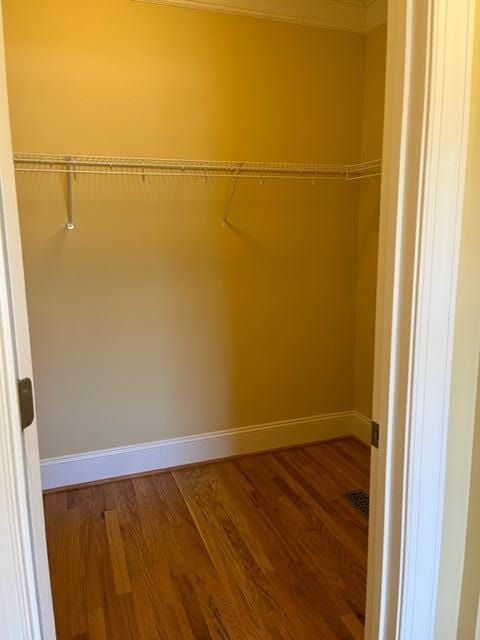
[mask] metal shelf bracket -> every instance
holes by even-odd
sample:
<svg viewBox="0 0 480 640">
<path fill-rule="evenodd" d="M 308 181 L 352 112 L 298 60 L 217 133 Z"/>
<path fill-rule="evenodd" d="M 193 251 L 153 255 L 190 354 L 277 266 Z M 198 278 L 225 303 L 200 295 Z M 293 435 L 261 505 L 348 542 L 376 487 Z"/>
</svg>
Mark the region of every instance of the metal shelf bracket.
<svg viewBox="0 0 480 640">
<path fill-rule="evenodd" d="M 71 162 L 72 158 L 69 156 L 65 157 L 65 162 L 68 169 L 66 173 L 67 200 L 67 217 L 66 230 L 74 230 L 76 226 L 73 216 L 73 190 L 72 179 L 74 176 L 74 169 Z"/>
<path fill-rule="evenodd" d="M 230 226 L 228 220 L 231 208 L 237 187 L 240 174 L 242 169 L 243 163 L 241 163 L 238 167 L 232 181 L 229 193 L 225 207 L 222 222 L 222 226 L 226 228 L 226 227 Z"/>
</svg>

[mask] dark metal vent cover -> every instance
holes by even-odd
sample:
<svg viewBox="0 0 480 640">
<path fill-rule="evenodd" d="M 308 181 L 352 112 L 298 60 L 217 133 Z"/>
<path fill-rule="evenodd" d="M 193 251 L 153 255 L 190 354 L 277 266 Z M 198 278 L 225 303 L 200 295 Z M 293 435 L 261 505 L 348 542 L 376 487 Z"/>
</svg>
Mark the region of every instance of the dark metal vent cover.
<svg viewBox="0 0 480 640">
<path fill-rule="evenodd" d="M 363 491 L 357 490 L 359 491 L 353 491 L 346 494 L 346 498 L 360 511 L 367 516 L 369 515 L 369 495 Z"/>
</svg>

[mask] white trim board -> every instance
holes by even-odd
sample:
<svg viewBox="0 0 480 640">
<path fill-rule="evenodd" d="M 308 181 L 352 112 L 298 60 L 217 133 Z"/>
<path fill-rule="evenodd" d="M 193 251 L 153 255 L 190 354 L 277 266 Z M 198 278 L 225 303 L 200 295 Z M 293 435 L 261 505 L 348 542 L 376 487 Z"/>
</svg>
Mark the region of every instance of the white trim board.
<svg viewBox="0 0 480 640">
<path fill-rule="evenodd" d="M 55 626 L 50 581 L 41 488 L 37 428 L 35 421 L 22 432 L 19 408 L 17 379 L 33 378 L 22 254 L 12 150 L 6 73 L 2 5 L 0 1 L 0 271 L 0 530 L 0 636 L 4 640 L 55 640 Z"/>
<path fill-rule="evenodd" d="M 371 640 L 379 638 L 433 640 L 439 637 L 435 628 L 438 605 L 438 582 L 445 500 L 445 474 L 458 265 L 468 136 L 475 0 L 403 0 L 389 3 L 385 115 L 378 271 L 373 419 L 381 425 L 379 450 L 372 449 L 366 621 L 365 637 Z"/>
<path fill-rule="evenodd" d="M 326 29 L 344 31 L 356 33 L 369 33 L 387 20 L 387 0 L 324 0 L 320 2 L 316 0 L 284 0 L 281 4 L 276 0 L 133 0 L 139 2 L 236 15 Z"/>
<path fill-rule="evenodd" d="M 347 411 L 230 429 L 222 430 L 134 445 L 45 459 L 41 461 L 42 486 L 44 490 L 168 468 L 230 457 L 290 446 L 300 445 L 332 438 L 354 435 L 354 422 L 362 419 L 356 412 Z"/>
</svg>

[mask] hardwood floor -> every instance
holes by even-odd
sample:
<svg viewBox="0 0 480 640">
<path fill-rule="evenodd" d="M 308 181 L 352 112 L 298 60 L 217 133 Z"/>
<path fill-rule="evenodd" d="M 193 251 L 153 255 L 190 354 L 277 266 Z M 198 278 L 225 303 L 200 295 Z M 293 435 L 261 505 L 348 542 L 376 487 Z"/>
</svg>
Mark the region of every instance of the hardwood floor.
<svg viewBox="0 0 480 640">
<path fill-rule="evenodd" d="M 360 640 L 363 636 L 367 547 L 367 519 L 346 500 L 345 492 L 357 489 L 368 491 L 369 473 L 369 450 L 352 438 L 340 440 L 151 475 L 134 477 L 45 495 L 47 534 L 58 639 L 93 640 L 192 640 L 337 640 Z"/>
</svg>

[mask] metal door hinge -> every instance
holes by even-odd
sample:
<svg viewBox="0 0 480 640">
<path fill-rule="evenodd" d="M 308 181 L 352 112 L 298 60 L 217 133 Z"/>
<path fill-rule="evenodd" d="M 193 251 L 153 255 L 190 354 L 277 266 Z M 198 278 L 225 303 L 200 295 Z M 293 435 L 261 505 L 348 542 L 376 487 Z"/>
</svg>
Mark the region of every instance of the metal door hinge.
<svg viewBox="0 0 480 640">
<path fill-rule="evenodd" d="M 21 425 L 22 430 L 24 430 L 34 422 L 34 409 L 33 392 L 32 381 L 28 378 L 26 378 L 18 381 L 19 407 L 20 407 Z"/>
<path fill-rule="evenodd" d="M 378 450 L 379 444 L 379 434 L 380 428 L 379 424 L 373 421 L 371 423 L 371 446 L 377 448 Z"/>
</svg>

